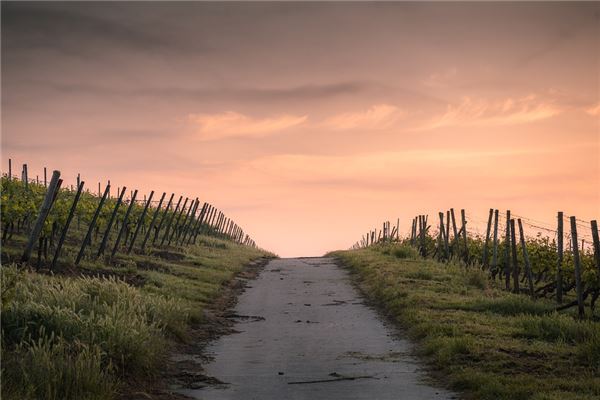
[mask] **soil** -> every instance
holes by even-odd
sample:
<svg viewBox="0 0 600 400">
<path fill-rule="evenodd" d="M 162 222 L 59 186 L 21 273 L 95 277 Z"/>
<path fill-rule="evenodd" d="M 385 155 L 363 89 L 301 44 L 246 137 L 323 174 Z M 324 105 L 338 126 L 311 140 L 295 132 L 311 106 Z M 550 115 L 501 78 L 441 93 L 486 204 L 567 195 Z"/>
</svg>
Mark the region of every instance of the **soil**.
<svg viewBox="0 0 600 400">
<path fill-rule="evenodd" d="M 260 258 L 249 263 L 244 269 L 225 285 L 221 293 L 204 311 L 202 321 L 191 325 L 187 334 L 185 342 L 177 341 L 171 345 L 168 358 L 163 368 L 158 375 L 142 381 L 136 381 L 128 380 L 121 389 L 118 398 L 125 400 L 176 400 L 191 399 L 189 397 L 174 391 L 178 389 L 201 389 L 204 385 L 217 386 L 223 383 L 217 379 L 205 375 L 202 364 L 209 360 L 204 354 L 205 347 L 210 343 L 223 335 L 235 333 L 233 326 L 240 317 L 233 312 L 233 308 L 236 304 L 239 295 L 245 291 L 248 281 L 255 279 L 270 260 L 269 258 Z"/>
</svg>

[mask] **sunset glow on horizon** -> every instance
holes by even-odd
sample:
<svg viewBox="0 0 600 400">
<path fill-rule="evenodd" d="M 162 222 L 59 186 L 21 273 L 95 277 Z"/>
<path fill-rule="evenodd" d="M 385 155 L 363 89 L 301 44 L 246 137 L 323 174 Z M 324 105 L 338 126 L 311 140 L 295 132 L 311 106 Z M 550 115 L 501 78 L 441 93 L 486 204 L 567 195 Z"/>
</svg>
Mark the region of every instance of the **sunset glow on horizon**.
<svg viewBox="0 0 600 400">
<path fill-rule="evenodd" d="M 259 246 L 283 256 L 316 256 L 335 249 L 346 248 L 383 221 L 400 219 L 400 232 L 406 235 L 415 214 L 428 214 L 435 220 L 439 211 L 465 208 L 478 229 L 492 207 L 553 224 L 558 210 L 585 220 L 600 218 L 600 3 L 152 3 L 2 3 L 2 171 L 6 173 L 8 158 L 13 159 L 13 172 L 27 162 L 31 176 L 42 175 L 43 166 L 61 171 L 67 184 L 74 184 L 78 172 L 92 191 L 110 179 L 113 186 L 193 197 L 216 205 L 252 235 Z"/>
</svg>

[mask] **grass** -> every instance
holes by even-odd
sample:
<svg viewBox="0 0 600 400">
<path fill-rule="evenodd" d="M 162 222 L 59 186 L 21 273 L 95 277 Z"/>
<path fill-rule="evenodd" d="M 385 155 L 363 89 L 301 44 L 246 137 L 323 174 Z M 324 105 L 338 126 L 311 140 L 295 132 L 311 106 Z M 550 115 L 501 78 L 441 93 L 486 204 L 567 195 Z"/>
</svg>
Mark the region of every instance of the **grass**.
<svg viewBox="0 0 600 400">
<path fill-rule="evenodd" d="M 197 245 L 184 248 L 172 247 L 167 250 L 152 250 L 149 255 L 136 254 L 120 256 L 110 264 L 87 260 L 76 270 L 64 263 L 57 275 L 38 273 L 11 265 L 2 268 L 2 399 L 110 399 L 115 397 L 121 382 L 130 378 L 147 378 L 155 376 L 166 356 L 169 342 L 173 340 L 186 340 L 186 333 L 191 322 L 202 318 L 204 308 L 218 296 L 223 286 L 251 260 L 267 255 L 264 251 L 207 236 L 201 237 Z M 19 246 L 4 246 L 5 255 L 18 254 Z M 74 249 L 66 248 L 67 260 Z"/>
<path fill-rule="evenodd" d="M 571 311 L 556 313 L 552 302 L 544 299 L 532 300 L 525 296 L 512 294 L 501 290 L 500 285 L 488 279 L 488 275 L 475 266 L 467 268 L 458 264 L 443 264 L 421 258 L 412 248 L 396 244 L 385 244 L 357 250 L 335 252 L 331 254 L 349 268 L 355 280 L 365 294 L 406 330 L 418 344 L 418 352 L 446 385 L 470 398 L 483 399 L 596 399 L 600 397 L 600 322 L 597 314 L 589 316 L 589 320 L 577 320 Z"/>
</svg>

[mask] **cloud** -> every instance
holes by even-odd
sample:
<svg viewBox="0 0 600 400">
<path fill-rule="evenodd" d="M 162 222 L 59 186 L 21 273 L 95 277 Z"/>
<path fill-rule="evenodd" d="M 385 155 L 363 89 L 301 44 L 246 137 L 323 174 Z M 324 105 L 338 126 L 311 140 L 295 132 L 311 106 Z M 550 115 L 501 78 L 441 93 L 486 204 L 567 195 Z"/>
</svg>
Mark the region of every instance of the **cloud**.
<svg viewBox="0 0 600 400">
<path fill-rule="evenodd" d="M 443 115 L 434 119 L 423 128 L 430 129 L 449 126 L 486 126 L 509 125 L 529 123 L 549 118 L 558 114 L 562 111 L 558 106 L 551 102 L 542 101 L 537 95 L 529 95 L 521 98 L 509 98 L 499 101 L 490 101 L 483 99 L 476 100 L 469 97 L 464 97 L 458 105 L 448 104 L 446 111 Z"/>
<path fill-rule="evenodd" d="M 140 27 L 132 28 L 128 24 L 118 21 L 118 13 L 132 10 L 103 7 L 98 7 L 94 9 L 94 5 L 60 4 L 16 3 L 2 4 L 3 36 L 7 35 L 7 40 L 2 44 L 18 51 L 33 49 L 46 49 L 50 48 L 63 53 L 72 54 L 93 54 L 98 53 L 98 44 L 103 43 L 112 46 L 121 46 L 131 49 L 152 51 L 173 49 L 178 47 L 177 41 L 165 39 L 165 35 L 157 35 L 153 29 Z"/>
<path fill-rule="evenodd" d="M 227 101 L 233 100 L 255 102 L 291 102 L 295 101 L 299 102 L 320 100 L 344 96 L 354 96 L 372 91 L 383 91 L 388 90 L 382 85 L 375 83 L 355 81 L 347 81 L 324 84 L 296 85 L 280 87 L 206 86 L 201 87 L 185 86 L 162 86 L 130 87 L 101 85 L 78 82 L 51 82 L 33 79 L 24 79 L 20 82 L 38 88 L 46 88 L 60 94 L 75 94 L 113 96 L 119 97 L 126 96 L 145 98 L 143 97 L 178 99 L 189 99 L 193 100 L 204 99 Z"/>
<path fill-rule="evenodd" d="M 440 72 L 435 72 L 431 74 L 425 79 L 423 81 L 423 85 L 434 88 L 447 87 L 452 80 L 457 76 L 457 69 L 458 68 L 454 67 Z"/>
<path fill-rule="evenodd" d="M 257 138 L 269 136 L 299 125 L 304 123 L 308 118 L 308 116 L 298 116 L 286 114 L 267 118 L 255 118 L 232 111 L 215 114 L 189 114 L 187 120 L 192 124 L 192 128 L 199 139 L 205 141 L 217 140 L 236 137 Z"/>
<path fill-rule="evenodd" d="M 331 116 L 324 121 L 322 125 L 326 128 L 337 130 L 360 129 L 385 129 L 392 125 L 405 114 L 398 107 L 387 104 L 378 104 L 372 106 L 365 111 L 343 113 Z"/>
<path fill-rule="evenodd" d="M 585 110 L 589 115 L 596 116 L 600 116 L 600 102 L 599 102 L 595 105 L 590 107 Z"/>
</svg>

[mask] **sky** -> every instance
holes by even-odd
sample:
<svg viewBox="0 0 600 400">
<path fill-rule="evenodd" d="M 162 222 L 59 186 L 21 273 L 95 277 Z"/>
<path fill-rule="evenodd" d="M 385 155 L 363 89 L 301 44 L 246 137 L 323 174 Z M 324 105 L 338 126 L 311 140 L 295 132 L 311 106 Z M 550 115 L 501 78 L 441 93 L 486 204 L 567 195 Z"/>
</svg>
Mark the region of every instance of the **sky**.
<svg viewBox="0 0 600 400">
<path fill-rule="evenodd" d="M 559 210 L 587 221 L 600 217 L 600 3 L 489 3 L 193 3 L 189 2 L 17 3 L 1 2 L 2 171 L 6 171 L 9 157 L 18 172 L 21 163 L 29 163 L 30 177 L 41 174 L 44 166 L 61 171 L 66 183 L 74 183 L 78 172 L 92 189 L 110 179 L 112 185 L 200 198 L 219 207 L 249 233 L 260 246 L 283 256 L 313 256 L 348 247 L 384 220 L 400 221 L 400 233 L 408 232 L 414 215 L 429 214 L 432 219 L 447 208 L 465 209 L 473 227 L 485 222 L 489 208 L 496 208 L 552 224 Z"/>
</svg>

